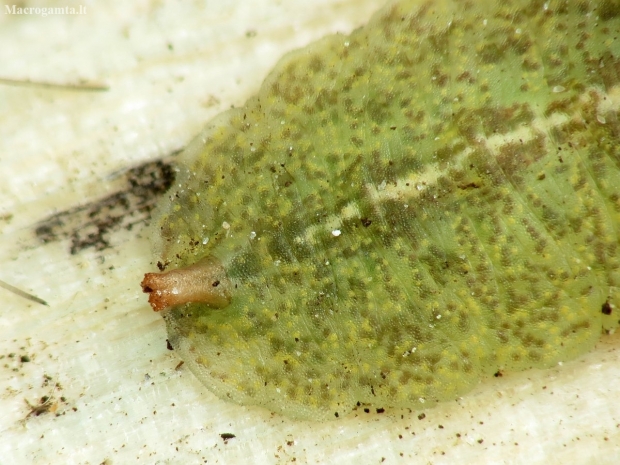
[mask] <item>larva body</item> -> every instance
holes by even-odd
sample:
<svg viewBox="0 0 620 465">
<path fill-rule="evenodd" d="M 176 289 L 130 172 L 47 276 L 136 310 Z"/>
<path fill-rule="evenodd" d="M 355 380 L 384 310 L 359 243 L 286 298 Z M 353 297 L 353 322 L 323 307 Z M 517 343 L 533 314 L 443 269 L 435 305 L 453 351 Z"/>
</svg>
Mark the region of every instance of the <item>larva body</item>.
<svg viewBox="0 0 620 465">
<path fill-rule="evenodd" d="M 616 328 L 619 283 L 620 175 L 620 11 L 617 3 L 606 1 L 478 1 L 439 0 L 393 2 L 350 36 L 334 35 L 284 57 L 247 105 L 219 116 L 185 153 L 180 176 L 157 220 L 161 258 L 173 270 L 204 262 L 210 278 L 207 303 L 180 303 L 164 313 L 171 343 L 194 373 L 218 396 L 242 404 L 255 404 L 295 418 L 319 419 L 339 417 L 361 404 L 377 407 L 412 407 L 457 397 L 494 372 L 549 366 L 575 357 L 591 348 L 604 331 Z M 172 292 L 171 288 L 145 285 L 149 292 Z"/>
</svg>

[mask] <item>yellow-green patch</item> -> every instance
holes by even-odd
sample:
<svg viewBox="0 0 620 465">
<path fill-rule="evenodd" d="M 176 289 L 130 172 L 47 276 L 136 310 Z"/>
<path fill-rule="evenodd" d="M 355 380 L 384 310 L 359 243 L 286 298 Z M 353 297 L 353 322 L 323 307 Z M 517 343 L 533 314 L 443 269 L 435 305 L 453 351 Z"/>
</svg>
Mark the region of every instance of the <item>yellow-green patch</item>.
<svg viewBox="0 0 620 465">
<path fill-rule="evenodd" d="M 333 35 L 283 58 L 253 99 L 215 119 L 186 153 L 179 178 L 160 211 L 157 227 L 162 260 L 172 269 L 190 265 L 209 255 L 220 260 L 234 289 L 230 305 L 220 310 L 196 303 L 175 307 L 164 315 L 171 343 L 199 379 L 219 397 L 239 403 L 259 405 L 294 418 L 321 419 L 344 415 L 361 403 L 375 408 L 414 407 L 454 398 L 497 371 L 551 366 L 589 350 L 603 333 L 618 326 L 620 195 L 620 3 L 616 1 L 496 1 L 420 0 L 391 3 L 351 36 Z"/>
</svg>

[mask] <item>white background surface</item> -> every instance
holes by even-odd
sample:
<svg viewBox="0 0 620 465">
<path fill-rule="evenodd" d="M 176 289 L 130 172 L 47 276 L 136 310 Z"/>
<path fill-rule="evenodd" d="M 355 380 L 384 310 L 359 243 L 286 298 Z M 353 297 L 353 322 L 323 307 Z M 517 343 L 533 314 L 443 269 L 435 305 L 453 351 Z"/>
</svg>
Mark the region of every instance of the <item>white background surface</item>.
<svg viewBox="0 0 620 465">
<path fill-rule="evenodd" d="M 139 285 L 143 272 L 154 270 L 146 229 L 139 228 L 114 234 L 112 248 L 70 255 L 68 241 L 39 244 L 32 231 L 47 216 L 103 197 L 117 189 L 113 173 L 170 154 L 188 143 L 213 115 L 250 97 L 281 55 L 331 31 L 346 32 L 363 23 L 380 5 L 382 0 L 152 1 L 63 2 L 61 6 L 87 6 L 86 16 L 12 16 L 0 11 L 0 78 L 70 84 L 84 81 L 109 86 L 105 93 L 37 86 L 0 85 L 0 279 L 48 300 L 49 308 L 0 290 L 0 463 L 303 463 L 468 463 L 620 463 L 620 374 L 618 337 L 605 337 L 594 352 L 575 362 L 545 372 L 510 373 L 487 382 L 461 400 L 420 412 L 355 413 L 344 419 L 327 423 L 293 422 L 260 409 L 239 407 L 216 399 L 185 368 L 175 369 L 179 361 L 166 347 L 163 320 L 149 309 Z M 52 410 L 38 416 L 28 414 L 42 396 L 52 396 Z M 59 2 L 32 2 L 20 6 L 50 6 Z M 232 432 L 236 437 L 225 442 L 219 434 Z M 20 362 L 20 356 L 29 355 L 31 362 Z"/>
</svg>

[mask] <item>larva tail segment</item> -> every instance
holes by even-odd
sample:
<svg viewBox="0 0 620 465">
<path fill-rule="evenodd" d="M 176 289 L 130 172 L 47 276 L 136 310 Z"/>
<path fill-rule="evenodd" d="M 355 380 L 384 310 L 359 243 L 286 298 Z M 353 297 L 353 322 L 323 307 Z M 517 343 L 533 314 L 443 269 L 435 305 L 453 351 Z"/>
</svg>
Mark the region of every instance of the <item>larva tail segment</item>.
<svg viewBox="0 0 620 465">
<path fill-rule="evenodd" d="M 141 284 L 143 292 L 149 294 L 149 302 L 154 311 L 165 311 L 169 308 L 187 303 L 204 303 L 214 308 L 222 308 L 228 306 L 231 300 L 231 284 L 226 275 L 224 269 L 217 259 L 207 257 L 192 265 L 162 273 L 146 273 Z"/>
</svg>

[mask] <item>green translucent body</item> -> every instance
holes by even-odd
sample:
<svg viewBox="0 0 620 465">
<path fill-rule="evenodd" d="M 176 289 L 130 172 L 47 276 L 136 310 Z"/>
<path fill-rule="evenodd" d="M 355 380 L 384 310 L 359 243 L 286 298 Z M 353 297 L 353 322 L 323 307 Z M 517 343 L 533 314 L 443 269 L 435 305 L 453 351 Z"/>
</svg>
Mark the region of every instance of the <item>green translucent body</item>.
<svg viewBox="0 0 620 465">
<path fill-rule="evenodd" d="M 348 36 L 331 36 L 283 58 L 252 100 L 216 119 L 186 153 L 179 181 L 169 194 L 157 224 L 163 259 L 173 268 L 189 265 L 208 255 L 220 260 L 235 288 L 230 306 L 217 310 L 196 303 L 174 308 L 165 315 L 170 341 L 199 379 L 218 396 L 245 405 L 259 405 L 294 418 L 317 419 L 340 417 L 360 404 L 374 408 L 413 407 L 455 398 L 497 371 L 551 366 L 590 350 L 603 332 L 618 326 L 618 312 L 605 315 L 601 307 L 619 306 L 620 152 L 620 7 L 617 1 L 435 1 L 398 1 L 381 10 L 368 25 Z"/>
</svg>

